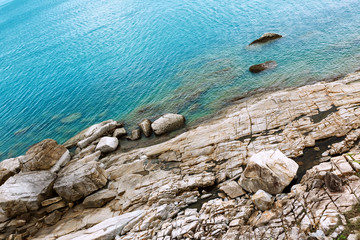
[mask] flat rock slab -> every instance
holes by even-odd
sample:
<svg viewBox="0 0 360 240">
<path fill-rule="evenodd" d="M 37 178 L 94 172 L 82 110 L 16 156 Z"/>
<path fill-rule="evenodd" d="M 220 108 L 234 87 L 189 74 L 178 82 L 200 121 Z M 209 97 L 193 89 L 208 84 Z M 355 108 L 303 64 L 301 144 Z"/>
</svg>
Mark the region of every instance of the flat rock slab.
<svg viewBox="0 0 360 240">
<path fill-rule="evenodd" d="M 220 190 L 224 191 L 229 197 L 234 198 L 244 195 L 246 193 L 237 182 L 233 181 L 228 181 L 230 182 L 227 182 L 220 187 Z"/>
<path fill-rule="evenodd" d="M 103 189 L 89 196 L 84 199 L 83 204 L 85 208 L 96 208 L 101 207 L 116 197 L 117 193 L 114 191 L 107 189 Z"/>
<path fill-rule="evenodd" d="M 251 192 L 256 192 L 261 189 L 271 194 L 276 194 L 281 193 L 286 186 L 290 184 L 290 183 L 296 175 L 299 166 L 296 162 L 286 156 L 278 150 L 275 151 L 271 150 L 261 152 L 254 155 L 250 158 L 247 166 L 241 176 L 239 183 L 246 191 Z"/>
<path fill-rule="evenodd" d="M 9 178 L 0 188 L 0 212 L 3 212 L 6 217 L 13 217 L 20 214 L 25 213 L 29 211 L 34 211 L 38 209 L 40 205 L 41 201 L 47 198 L 50 193 L 52 189 L 52 186 L 57 175 L 48 171 L 34 171 L 32 172 L 23 172 L 15 175 Z"/>
<path fill-rule="evenodd" d="M 105 220 L 88 229 L 68 234 L 57 239 L 60 240 L 110 240 L 115 239 L 116 236 L 120 234 L 124 227 L 132 221 L 136 220 L 145 211 L 140 210 L 131 212 Z"/>
<path fill-rule="evenodd" d="M 83 161 L 75 161 L 77 162 L 72 162 L 66 166 L 59 172 L 58 177 L 54 184 L 54 190 L 64 199 L 69 202 L 73 202 L 87 196 L 93 192 L 103 187 L 107 182 L 107 175 L 104 169 L 100 167 L 99 163 L 92 161 L 86 163 L 85 165 Z"/>
</svg>

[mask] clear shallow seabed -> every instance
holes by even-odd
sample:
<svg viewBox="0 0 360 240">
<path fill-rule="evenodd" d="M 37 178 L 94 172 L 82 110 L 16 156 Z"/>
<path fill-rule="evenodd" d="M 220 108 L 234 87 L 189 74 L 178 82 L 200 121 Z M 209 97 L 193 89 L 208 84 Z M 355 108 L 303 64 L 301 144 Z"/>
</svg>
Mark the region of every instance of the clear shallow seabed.
<svg viewBox="0 0 360 240">
<path fill-rule="evenodd" d="M 87 126 L 109 119 L 123 120 L 130 128 L 145 117 L 151 118 L 167 112 L 177 112 L 185 115 L 190 125 L 216 112 L 229 104 L 231 99 L 252 90 L 260 88 L 296 86 L 353 71 L 359 68 L 360 52 L 360 0 L 275 1 L 201 0 L 168 1 L 101 0 L 97 1 L 81 0 L 0 0 L 0 160 L 24 153 L 29 146 L 46 138 L 52 138 L 62 143 Z M 276 60 L 279 65 L 276 69 L 255 75 L 248 72 L 248 66 L 269 60 Z M 268 44 L 248 47 L 247 45 L 267 31 L 283 34 L 284 38 Z"/>
</svg>

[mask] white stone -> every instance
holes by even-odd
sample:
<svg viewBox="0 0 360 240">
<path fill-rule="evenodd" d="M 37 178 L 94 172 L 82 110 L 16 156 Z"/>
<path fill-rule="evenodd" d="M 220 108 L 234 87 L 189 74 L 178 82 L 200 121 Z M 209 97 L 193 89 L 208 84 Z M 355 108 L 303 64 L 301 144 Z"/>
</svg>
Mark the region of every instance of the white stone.
<svg viewBox="0 0 360 240">
<path fill-rule="evenodd" d="M 100 150 L 102 153 L 106 153 L 114 151 L 118 146 L 119 142 L 117 138 L 115 137 L 102 137 L 96 147 L 96 150 Z"/>
<path fill-rule="evenodd" d="M 239 182 L 242 187 L 246 190 L 250 192 L 255 192 L 261 189 L 271 194 L 276 194 L 281 193 L 286 186 L 290 184 L 290 183 L 296 175 L 299 166 L 296 162 L 286 156 L 278 150 L 272 150 L 268 151 L 264 151 L 256 154 L 251 157 L 249 161 L 247 166 L 241 176 Z"/>
<path fill-rule="evenodd" d="M 59 240 L 111 240 L 115 238 L 129 222 L 141 215 L 144 212 L 141 210 L 128 213 L 105 220 L 88 229 L 68 234 L 57 239 Z"/>
<path fill-rule="evenodd" d="M 270 209 L 272 207 L 273 201 L 272 195 L 262 190 L 258 190 L 251 198 L 251 199 L 257 208 L 263 211 Z"/>
</svg>

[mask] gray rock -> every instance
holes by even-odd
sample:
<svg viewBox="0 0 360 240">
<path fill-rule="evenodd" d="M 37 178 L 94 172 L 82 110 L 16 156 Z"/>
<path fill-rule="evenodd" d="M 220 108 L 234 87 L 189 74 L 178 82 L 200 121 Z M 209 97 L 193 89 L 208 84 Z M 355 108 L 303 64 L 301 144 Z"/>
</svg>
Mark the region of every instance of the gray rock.
<svg viewBox="0 0 360 240">
<path fill-rule="evenodd" d="M 98 151 L 99 149 L 102 153 L 106 153 L 114 151 L 118 147 L 119 143 L 118 139 L 115 137 L 102 137 L 97 145 L 95 150 Z"/>
<path fill-rule="evenodd" d="M 326 172 L 325 177 L 325 186 L 332 192 L 341 192 L 342 190 L 342 180 L 336 175 L 330 172 Z"/>
<path fill-rule="evenodd" d="M 51 213 L 51 214 L 44 218 L 44 222 L 49 225 L 53 225 L 58 222 L 61 218 L 62 217 L 62 213 L 56 210 L 55 211 Z"/>
<path fill-rule="evenodd" d="M 267 61 L 265 62 L 260 64 L 252 65 L 249 69 L 249 71 L 253 73 L 257 73 L 261 72 L 265 70 L 272 69 L 277 67 L 277 63 L 274 61 Z"/>
<path fill-rule="evenodd" d="M 56 164 L 62 157 L 65 153 L 67 156 L 67 150 L 64 146 L 57 144 L 56 140 L 50 139 L 46 139 L 36 144 L 29 149 L 26 154 L 26 158 L 20 159 L 22 165 L 22 171 L 48 170 Z"/>
<path fill-rule="evenodd" d="M 125 128 L 119 128 L 115 129 L 115 130 L 113 134 L 113 137 L 121 138 L 123 136 L 127 135 L 127 132 Z"/>
<path fill-rule="evenodd" d="M 261 152 L 254 155 L 249 159 L 248 164 L 241 176 L 239 183 L 245 190 L 251 192 L 255 192 L 261 189 L 271 194 L 276 194 L 281 193 L 286 186 L 290 184 L 290 183 L 296 175 L 299 166 L 296 162 L 288 158 L 282 153 L 278 150 L 275 151 L 271 150 Z"/>
<path fill-rule="evenodd" d="M 101 207 L 107 203 L 108 202 L 112 200 L 117 196 L 116 192 L 108 189 L 103 189 L 105 190 L 101 190 L 89 196 L 84 199 L 83 204 L 85 208 L 96 208 Z"/>
<path fill-rule="evenodd" d="M 184 116 L 177 114 L 173 114 L 169 113 L 171 114 L 166 114 L 161 117 L 152 123 L 151 126 L 156 135 L 161 135 L 170 132 L 179 128 L 183 127 L 185 123 L 185 119 Z"/>
<path fill-rule="evenodd" d="M 58 177 L 54 184 L 54 190 L 64 199 L 69 202 L 73 202 L 87 196 L 93 192 L 103 187 L 107 182 L 107 175 L 104 169 L 99 166 L 99 163 L 92 161 L 85 163 L 81 161 L 77 161 L 75 162 L 71 162 L 66 166 L 59 172 Z"/>
<path fill-rule="evenodd" d="M 265 211 L 269 209 L 271 209 L 272 205 L 274 201 L 272 198 L 272 195 L 262 190 L 258 190 L 251 198 L 252 202 L 254 203 L 257 208 L 263 211 Z"/>
<path fill-rule="evenodd" d="M 53 183 L 54 183 L 56 176 L 57 175 L 48 171 L 34 171 L 32 172 L 23 172 L 15 175 L 9 178 L 0 188 L 0 216 L 2 212 L 6 218 L 13 217 L 20 214 L 25 213 L 29 211 L 34 211 L 38 209 L 40 205 L 41 201 L 47 198 L 51 192 Z"/>
<path fill-rule="evenodd" d="M 139 125 L 139 126 L 141 130 L 147 138 L 148 137 L 152 134 L 150 133 L 152 133 L 151 122 L 149 119 L 144 119 Z"/>
<path fill-rule="evenodd" d="M 282 37 L 283 36 L 275 33 L 264 33 L 261 37 L 257 39 L 250 43 L 250 45 L 254 44 L 265 43 L 269 41 L 277 39 Z"/>
<path fill-rule="evenodd" d="M 131 136 L 127 137 L 127 139 L 132 141 L 139 140 L 141 137 L 141 130 L 139 129 L 134 129 L 133 131 L 132 129 L 132 133 Z"/>
</svg>

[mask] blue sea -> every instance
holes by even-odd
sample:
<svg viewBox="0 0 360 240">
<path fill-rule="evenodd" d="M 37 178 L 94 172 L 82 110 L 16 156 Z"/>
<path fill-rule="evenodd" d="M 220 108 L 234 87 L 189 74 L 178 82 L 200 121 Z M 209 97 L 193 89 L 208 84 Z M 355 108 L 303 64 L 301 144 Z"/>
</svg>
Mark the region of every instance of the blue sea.
<svg viewBox="0 0 360 240">
<path fill-rule="evenodd" d="M 248 0 L 165 0 L 154 1 L 122 0 L 0 0 L 0 160 L 23 154 L 29 146 L 46 138 L 52 138 L 62 143 L 84 128 L 107 119 L 123 120 L 129 130 L 143 118 L 152 118 L 168 112 L 185 114 L 189 126 L 213 115 L 230 104 L 232 99 L 255 89 L 295 86 L 334 77 L 359 69 L 360 65 L 360 0 L 320 0 L 314 1 Z M 249 66 L 273 59 L 278 62 L 278 68 L 254 75 L 248 71 Z M 247 46 L 265 32 L 274 32 L 285 36 L 280 39 L 263 45 Z"/>
</svg>

